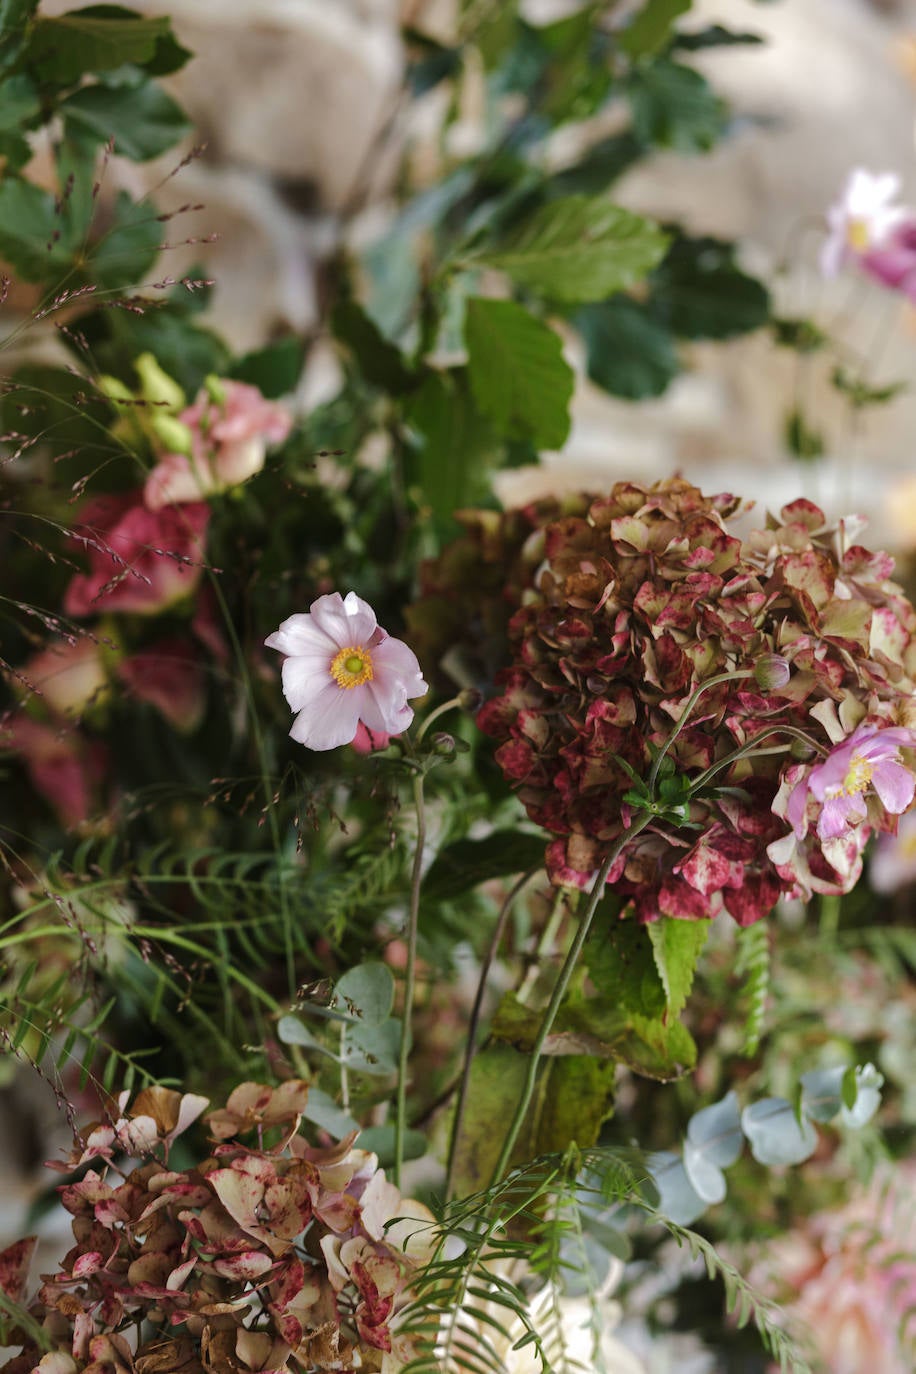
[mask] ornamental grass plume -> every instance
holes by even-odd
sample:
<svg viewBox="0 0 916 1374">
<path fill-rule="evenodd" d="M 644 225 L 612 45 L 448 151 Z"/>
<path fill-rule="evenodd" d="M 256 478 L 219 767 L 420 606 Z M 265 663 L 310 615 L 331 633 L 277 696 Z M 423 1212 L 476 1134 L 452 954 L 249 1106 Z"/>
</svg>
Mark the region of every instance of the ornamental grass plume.
<svg viewBox="0 0 916 1374">
<path fill-rule="evenodd" d="M 766 916 L 780 896 L 847 892 L 860 875 L 864 847 L 873 829 L 893 832 L 912 768 L 916 614 L 891 576 L 893 561 L 852 543 L 859 526 L 851 520 L 832 530 L 816 505 L 796 500 L 742 542 L 725 523 L 741 503 L 730 495 L 707 497 L 681 478 L 648 485 L 618 483 L 607 498 L 593 500 L 586 513 L 549 521 L 543 528 L 543 560 L 519 597 L 508 628 L 512 662 L 497 675 L 500 692 L 479 711 L 478 725 L 499 742 L 495 757 L 532 818 L 554 836 L 546 855 L 553 882 L 584 887 L 611 849 L 647 809 L 650 824 L 622 850 L 608 877 L 643 919 L 712 917 L 725 909 L 742 926 Z M 799 787 L 813 809 L 806 827 L 789 830 L 788 798 Z"/>
<path fill-rule="evenodd" d="M 396 1317 L 413 1275 L 426 1255 L 433 1217 L 421 1204 L 400 1198 L 371 1153 L 354 1147 L 354 1135 L 327 1149 L 311 1148 L 298 1132 L 308 1093 L 307 1083 L 293 1079 L 277 1087 L 243 1082 L 210 1118 L 211 1151 L 180 1170 L 168 1161 L 171 1147 L 208 1105 L 206 1098 L 155 1087 L 142 1091 L 129 1109 L 124 1093 L 108 1120 L 92 1127 L 57 1170 L 67 1173 L 89 1164 L 79 1179 L 60 1186 L 62 1204 L 73 1216 L 74 1243 L 57 1273 L 46 1275 L 28 1311 L 51 1347 L 47 1354 L 25 1328 L 17 1336 L 23 1351 L 3 1365 L 8 1374 L 301 1374 L 356 1369 L 396 1374 L 415 1353 L 412 1341 L 396 1332 Z M 29 1237 L 0 1253 L 0 1291 L 18 1302 L 25 1296 L 35 1237 Z"/>
</svg>

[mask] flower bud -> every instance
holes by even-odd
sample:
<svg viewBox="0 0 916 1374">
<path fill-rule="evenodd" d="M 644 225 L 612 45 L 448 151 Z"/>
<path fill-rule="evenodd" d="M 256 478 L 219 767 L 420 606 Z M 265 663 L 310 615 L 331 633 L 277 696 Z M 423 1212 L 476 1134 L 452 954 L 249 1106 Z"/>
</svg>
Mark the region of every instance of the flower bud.
<svg viewBox="0 0 916 1374">
<path fill-rule="evenodd" d="M 190 455 L 192 451 L 192 431 L 188 426 L 170 414 L 154 413 L 150 421 L 150 425 L 156 437 L 169 452 Z"/>
<path fill-rule="evenodd" d="M 152 353 L 146 351 L 134 360 L 134 368 L 139 378 L 142 397 L 149 404 L 159 406 L 166 410 L 174 412 L 184 409 L 186 402 L 186 397 L 180 385 L 162 369 Z"/>
<path fill-rule="evenodd" d="M 789 662 L 782 656 L 775 653 L 765 653 L 757 661 L 754 668 L 754 676 L 757 683 L 764 690 L 779 690 L 787 685 L 791 675 Z"/>
<path fill-rule="evenodd" d="M 457 746 L 455 738 L 451 735 L 445 732 L 438 732 L 433 735 L 431 740 L 432 748 L 432 752 L 443 757 L 451 757 L 457 752 Z"/>
<path fill-rule="evenodd" d="M 470 713 L 476 712 L 482 701 L 482 693 L 474 688 L 465 688 L 458 695 L 457 701 L 460 709 Z"/>
</svg>

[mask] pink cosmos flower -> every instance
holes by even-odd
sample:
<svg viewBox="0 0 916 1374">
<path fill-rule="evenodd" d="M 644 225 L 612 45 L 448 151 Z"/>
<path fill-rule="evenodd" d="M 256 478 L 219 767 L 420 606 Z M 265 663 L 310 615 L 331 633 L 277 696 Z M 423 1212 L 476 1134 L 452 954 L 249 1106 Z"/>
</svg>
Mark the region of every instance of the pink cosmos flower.
<svg viewBox="0 0 916 1374">
<path fill-rule="evenodd" d="M 891 289 L 899 291 L 912 301 L 916 301 L 916 217 L 911 214 L 893 228 L 889 236 L 861 256 L 858 265 L 869 275 Z"/>
<path fill-rule="evenodd" d="M 103 496 L 85 503 L 76 532 L 88 550 L 89 572 L 75 575 L 65 591 L 64 610 L 67 615 L 82 617 L 114 610 L 149 615 L 158 613 L 190 593 L 201 576 L 205 533 L 211 512 L 205 502 L 186 505 L 180 510 L 150 511 L 140 502 L 138 491 Z"/>
<path fill-rule="evenodd" d="M 337 592 L 317 598 L 307 614 L 292 614 L 264 643 L 286 655 L 282 668 L 283 691 L 290 706 L 297 714 L 289 735 L 312 750 L 326 750 L 355 740 L 361 721 L 368 731 L 394 735 L 404 732 L 414 716 L 407 700 L 425 695 L 428 689 L 413 651 L 401 641 L 390 637 L 378 626 L 373 608 L 351 591 L 344 599 Z"/>
<path fill-rule="evenodd" d="M 144 499 L 149 510 L 157 511 L 165 506 L 198 501 L 211 494 L 242 483 L 263 468 L 268 444 L 278 444 L 287 437 L 292 426 L 292 418 L 284 407 L 267 400 L 256 387 L 233 381 L 219 381 L 218 388 L 222 395 L 219 401 L 206 389 L 201 390 L 193 405 L 182 411 L 176 419 L 188 430 L 189 452 L 166 453 L 149 475 L 144 488 Z"/>
<path fill-rule="evenodd" d="M 844 264 L 853 259 L 860 259 L 871 250 L 883 246 L 891 233 L 908 215 L 907 211 L 894 203 L 900 189 L 900 178 L 893 172 L 875 174 L 860 168 L 851 171 L 839 199 L 827 212 L 829 232 L 821 251 L 820 264 L 824 277 L 835 277 Z"/>
<path fill-rule="evenodd" d="M 901 748 L 916 748 L 916 732 L 902 727 L 881 728 L 874 724 L 862 724 L 843 742 L 834 747 L 823 763 L 815 765 L 794 787 L 788 800 L 786 816 L 799 840 L 804 838 L 810 826 L 812 800 L 816 805 L 815 828 L 820 841 L 839 839 L 868 820 L 867 800 L 874 793 L 884 811 L 891 815 L 900 815 L 910 806 L 916 791 L 916 775 L 900 756 Z"/>
</svg>

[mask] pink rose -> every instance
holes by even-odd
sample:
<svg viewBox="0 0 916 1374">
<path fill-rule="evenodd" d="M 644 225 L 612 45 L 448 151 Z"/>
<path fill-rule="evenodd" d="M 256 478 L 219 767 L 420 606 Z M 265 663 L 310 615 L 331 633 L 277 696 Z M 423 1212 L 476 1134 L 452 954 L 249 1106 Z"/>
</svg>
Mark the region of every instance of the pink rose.
<svg viewBox="0 0 916 1374">
<path fill-rule="evenodd" d="M 64 612 L 74 617 L 116 611 L 153 615 L 189 595 L 201 576 L 205 534 L 210 516 L 209 507 L 203 503 L 186 504 L 179 510 L 149 511 L 138 498 L 140 493 L 132 492 L 99 497 L 86 503 L 74 535 L 88 551 L 89 572 L 76 574 L 65 591 Z"/>
<path fill-rule="evenodd" d="M 148 476 L 143 496 L 149 509 L 156 511 L 166 506 L 198 501 L 211 494 L 246 481 L 263 468 L 268 444 L 280 443 L 287 437 L 292 425 L 291 417 L 284 407 L 265 399 L 257 388 L 240 382 L 227 381 L 218 383 L 224 398 L 218 403 L 206 389 L 200 391 L 195 402 L 177 417 L 190 434 L 190 454 L 174 452 L 164 455 Z"/>
<path fill-rule="evenodd" d="M 94 795 L 105 774 L 106 755 L 102 745 L 89 741 L 71 726 L 42 724 L 21 713 L 0 726 L 0 746 L 11 750 L 22 757 L 33 787 L 56 811 L 62 824 L 68 828 L 78 826 L 88 819 L 92 812 Z"/>
<path fill-rule="evenodd" d="M 123 660 L 118 666 L 118 676 L 133 696 L 154 706 L 175 729 L 183 733 L 191 733 L 199 724 L 203 715 L 206 701 L 205 686 L 202 665 L 194 648 L 181 639 L 162 640 Z"/>
<path fill-rule="evenodd" d="M 59 714 L 78 715 L 95 701 L 106 686 L 107 680 L 98 644 L 87 638 L 68 643 L 62 639 L 32 656 L 19 670 L 22 678 L 36 693 L 49 711 Z"/>
</svg>

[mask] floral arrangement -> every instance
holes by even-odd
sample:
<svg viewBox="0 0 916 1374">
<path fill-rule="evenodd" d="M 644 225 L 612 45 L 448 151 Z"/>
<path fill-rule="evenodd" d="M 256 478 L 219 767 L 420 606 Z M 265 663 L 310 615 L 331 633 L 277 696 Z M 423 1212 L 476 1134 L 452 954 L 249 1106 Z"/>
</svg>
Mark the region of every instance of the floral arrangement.
<svg viewBox="0 0 916 1374">
<path fill-rule="evenodd" d="M 688 343 L 768 329 L 776 347 L 833 358 L 832 386 L 856 416 L 895 397 L 811 321 L 774 316 L 767 287 L 742 269 L 736 245 L 636 215 L 609 198 L 616 177 L 661 146 L 702 154 L 728 129 L 728 110 L 689 54 L 748 42 L 750 35 L 692 24 L 689 4 L 594 5 L 554 22 L 467 6 L 452 45 L 419 28 L 405 30 L 405 104 L 448 90 L 433 153 L 410 120 L 390 217 L 367 243 L 358 187 L 332 263 L 320 341 L 283 333 L 241 357 L 205 323 L 211 279 L 158 264 L 193 206 L 135 197 L 147 164 L 181 145 L 180 167 L 202 155 L 167 81 L 190 57 L 165 19 L 110 6 L 50 15 L 16 0 L 0 35 L 3 307 L 17 316 L 0 404 L 4 644 L 0 723 L 0 1071 L 12 1094 L 28 1075 L 52 1095 L 73 1140 L 49 1162 L 59 1187 L 34 1182 L 34 1211 L 0 1238 L 0 1366 L 14 1374 L 310 1374 L 364 1370 L 387 1374 L 649 1374 L 688 1350 L 700 1369 L 911 1370 L 913 1273 L 903 1212 L 916 1120 L 912 1067 L 916 620 L 907 565 L 869 547 L 863 520 L 800 495 L 776 513 L 672 475 L 500 506 L 493 479 L 567 440 L 575 385 L 569 350 L 603 391 L 633 403 L 662 392 L 689 359 Z M 913 298 L 912 226 L 896 174 L 856 170 L 825 217 L 821 273 L 856 272 L 902 302 Z M 301 385 L 323 347 L 334 349 L 337 391 L 322 404 L 303 403 Z M 813 463 L 824 444 L 796 405 L 785 421 L 786 448 Z M 460 124 L 475 97 L 486 107 L 477 143 Z M 40 1209 L 70 1230 L 44 1238 Z M 572 162 L 555 160 L 571 133 L 581 136 Z"/>
</svg>

